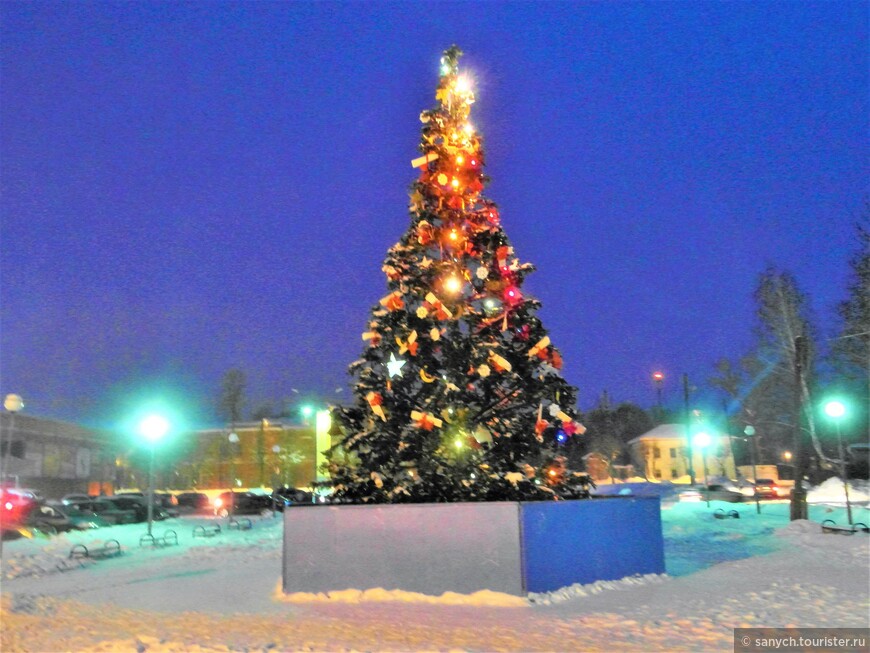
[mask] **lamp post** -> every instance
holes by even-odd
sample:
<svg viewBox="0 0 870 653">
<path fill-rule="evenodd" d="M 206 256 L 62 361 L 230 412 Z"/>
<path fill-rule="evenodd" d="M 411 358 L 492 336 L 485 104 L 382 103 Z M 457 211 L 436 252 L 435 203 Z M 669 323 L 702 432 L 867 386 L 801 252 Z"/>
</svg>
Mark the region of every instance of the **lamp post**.
<svg viewBox="0 0 870 653">
<path fill-rule="evenodd" d="M 4 400 L 4 408 L 10 414 L 9 427 L 9 434 L 8 441 L 4 451 L 2 446 L 3 442 L 2 437 L 2 432 L 0 432 L 0 463 L 0 484 L 6 480 L 7 468 L 6 463 L 11 454 L 12 443 L 12 439 L 14 435 L 14 420 L 16 413 L 23 409 L 24 403 L 20 395 L 14 394 L 7 394 Z"/>
<path fill-rule="evenodd" d="M 693 439 L 693 444 L 701 450 L 703 467 L 704 481 L 705 486 L 708 484 L 707 449 L 711 443 L 711 438 L 709 434 L 703 431 L 696 434 Z"/>
<path fill-rule="evenodd" d="M 233 430 L 228 436 L 229 445 L 230 471 L 230 504 L 228 508 L 228 517 L 232 517 L 234 510 L 234 489 L 236 481 L 235 476 L 235 447 L 239 442 L 239 437 Z"/>
<path fill-rule="evenodd" d="M 696 482 L 693 453 L 693 442 L 691 436 L 691 420 L 689 404 L 689 386 L 688 375 L 684 373 L 683 378 L 684 409 L 684 413 L 686 437 L 688 466 L 688 470 L 690 477 L 690 482 L 693 487 Z"/>
<path fill-rule="evenodd" d="M 152 536 L 153 508 L 153 504 L 155 488 L 154 462 L 155 454 L 155 447 L 158 440 L 163 437 L 168 430 L 169 425 L 166 419 L 158 415 L 152 415 L 145 418 L 140 424 L 139 428 L 140 432 L 150 444 L 149 483 L 149 487 L 147 499 L 147 535 Z"/>
<path fill-rule="evenodd" d="M 4 400 L 4 407 L 10 414 L 9 439 L 4 452 L 2 445 L 3 441 L 2 429 L 0 429 L 0 486 L 5 480 L 6 467 L 5 463 L 7 458 L 11 453 L 12 439 L 14 432 L 14 415 L 24 407 L 24 403 L 20 395 L 14 394 L 8 394 Z M 0 558 L 2 558 L 3 545 L 3 541 L 0 537 Z"/>
<path fill-rule="evenodd" d="M 744 429 L 744 433 L 747 437 L 750 449 L 750 455 L 752 468 L 753 482 L 753 494 L 756 504 L 757 514 L 760 514 L 760 502 L 757 490 L 756 481 L 757 481 L 756 460 L 756 441 L 754 437 L 756 433 L 754 426 L 748 424 Z"/>
<path fill-rule="evenodd" d="M 840 421 L 844 416 L 846 412 L 846 407 L 842 402 L 835 400 L 831 400 L 826 403 L 824 408 L 827 415 L 834 421 L 835 425 L 838 443 L 838 453 L 840 460 L 840 474 L 843 481 L 846 502 L 848 523 L 852 525 L 853 521 L 849 495 L 848 490 L 848 476 L 845 462 L 845 458 L 840 425 Z"/>
<path fill-rule="evenodd" d="M 279 456 L 281 449 L 279 445 L 275 444 L 271 449 L 275 458 L 275 473 L 273 474 L 272 493 L 272 504 L 273 518 L 276 514 L 276 494 L 277 486 L 280 482 L 279 465 L 278 467 Z"/>
<path fill-rule="evenodd" d="M 664 375 L 661 371 L 655 371 L 652 375 L 656 390 L 656 406 L 658 422 L 663 423 L 664 419 L 662 396 Z"/>
<path fill-rule="evenodd" d="M 704 494 L 707 507 L 709 507 L 710 499 L 710 492 L 708 484 L 708 475 L 706 453 L 707 448 L 711 441 L 710 435 L 705 432 L 699 432 L 694 436 L 693 441 L 694 446 L 701 450 L 703 467 L 704 481 Z"/>
</svg>

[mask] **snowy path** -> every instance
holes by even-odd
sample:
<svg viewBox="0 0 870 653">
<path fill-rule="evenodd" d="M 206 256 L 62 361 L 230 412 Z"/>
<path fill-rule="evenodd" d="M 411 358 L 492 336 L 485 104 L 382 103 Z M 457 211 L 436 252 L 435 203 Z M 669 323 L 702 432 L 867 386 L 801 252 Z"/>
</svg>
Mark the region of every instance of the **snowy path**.
<svg viewBox="0 0 870 653">
<path fill-rule="evenodd" d="M 62 574 L 52 567 L 79 534 L 50 541 L 7 543 L 4 560 L 2 651 L 149 651 L 361 651 L 732 651 L 733 628 L 743 626 L 870 626 L 870 537 L 823 535 L 815 522 L 787 523 L 777 506 L 765 506 L 765 514 L 726 522 L 710 518 L 710 510 L 701 504 L 664 510 L 669 555 L 689 547 L 707 546 L 706 555 L 728 561 L 678 577 L 659 577 L 579 588 L 519 607 L 418 603 L 401 594 L 390 602 L 282 602 L 274 599 L 280 572 L 280 520 L 260 519 L 249 533 L 228 532 L 210 541 L 182 539 L 182 546 L 148 551 L 137 547 L 141 526 L 116 527 L 111 533 L 125 544 L 125 556 Z M 179 533 L 188 533 L 192 522 L 180 520 Z M 694 563 L 677 561 L 686 570 Z"/>
</svg>

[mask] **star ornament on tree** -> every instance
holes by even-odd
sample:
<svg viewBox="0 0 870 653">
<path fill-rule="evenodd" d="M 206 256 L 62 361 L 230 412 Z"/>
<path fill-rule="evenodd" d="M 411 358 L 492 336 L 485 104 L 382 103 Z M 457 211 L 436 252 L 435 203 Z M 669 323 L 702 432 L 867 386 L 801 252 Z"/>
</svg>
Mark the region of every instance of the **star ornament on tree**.
<svg viewBox="0 0 870 653">
<path fill-rule="evenodd" d="M 407 361 L 403 359 L 396 359 L 394 353 L 391 353 L 389 362 L 386 365 L 388 369 L 388 374 L 390 378 L 397 376 L 402 376 L 401 368 L 405 365 Z"/>
</svg>

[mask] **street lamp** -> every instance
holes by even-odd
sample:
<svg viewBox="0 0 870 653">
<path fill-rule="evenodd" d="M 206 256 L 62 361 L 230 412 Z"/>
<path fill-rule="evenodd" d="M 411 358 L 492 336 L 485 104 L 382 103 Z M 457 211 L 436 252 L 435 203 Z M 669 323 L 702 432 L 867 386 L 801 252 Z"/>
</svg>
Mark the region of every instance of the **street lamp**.
<svg viewBox="0 0 870 653">
<path fill-rule="evenodd" d="M 233 430 L 228 436 L 228 440 L 230 443 L 230 450 L 229 454 L 230 458 L 230 504 L 228 507 L 228 516 L 232 517 L 234 510 L 234 489 L 236 481 L 235 476 L 235 447 L 239 442 L 239 437 Z"/>
<path fill-rule="evenodd" d="M 757 490 L 756 481 L 757 483 L 756 456 L 756 441 L 754 437 L 756 433 L 756 431 L 753 425 L 747 425 L 744 429 L 744 433 L 747 437 L 749 441 L 751 464 L 752 464 L 753 486 L 753 495 L 755 499 L 757 514 L 760 514 L 760 502 Z"/>
<path fill-rule="evenodd" d="M 279 465 L 279 456 L 281 448 L 278 444 L 274 444 L 271 449 L 274 455 L 275 461 L 274 473 L 272 479 L 272 504 L 273 518 L 276 513 L 276 494 L 277 486 L 280 482 Z"/>
<path fill-rule="evenodd" d="M 163 417 L 158 415 L 152 415 L 145 418 L 139 425 L 139 430 L 141 434 L 150 444 L 149 487 L 147 499 L 147 535 L 152 536 L 153 508 L 153 504 L 155 489 L 154 461 L 156 444 L 165 434 L 168 431 L 169 425 L 168 421 Z"/>
<path fill-rule="evenodd" d="M 694 446 L 701 449 L 703 466 L 704 480 L 704 485 L 707 486 L 708 482 L 707 455 L 706 456 L 707 449 L 711 443 L 711 436 L 707 433 L 702 431 L 696 434 L 693 439 Z"/>
<path fill-rule="evenodd" d="M 652 374 L 652 378 L 656 387 L 657 405 L 658 419 L 660 423 L 664 420 L 662 401 L 662 390 L 664 375 L 661 371 L 657 371 Z"/>
<path fill-rule="evenodd" d="M 6 462 L 10 456 L 14 434 L 14 418 L 16 413 L 23 409 L 24 403 L 20 395 L 14 394 L 7 394 L 4 400 L 4 407 L 10 415 L 9 426 L 9 435 L 5 450 L 2 447 L 2 433 L 0 433 L 0 483 L 6 480 L 7 469 Z"/>
<path fill-rule="evenodd" d="M 825 413 L 834 421 L 836 429 L 838 444 L 838 453 L 840 460 L 840 474 L 843 481 L 846 503 L 848 524 L 853 525 L 852 514 L 848 490 L 848 478 L 841 432 L 840 423 L 841 419 L 845 416 L 846 408 L 844 404 L 837 400 L 831 400 L 826 403 L 824 407 Z"/>
</svg>

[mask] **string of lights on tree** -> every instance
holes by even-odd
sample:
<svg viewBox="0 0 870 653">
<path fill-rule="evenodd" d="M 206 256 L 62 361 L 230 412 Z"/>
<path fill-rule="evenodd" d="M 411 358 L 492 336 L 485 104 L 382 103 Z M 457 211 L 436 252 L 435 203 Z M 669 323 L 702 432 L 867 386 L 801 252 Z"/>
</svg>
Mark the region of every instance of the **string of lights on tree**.
<svg viewBox="0 0 870 653">
<path fill-rule="evenodd" d="M 523 279 L 535 268 L 519 261 L 502 226 L 498 207 L 482 194 L 487 181 L 481 137 L 469 119 L 475 99 L 471 78 L 459 71 L 460 50 L 454 45 L 443 54 L 435 109 L 422 111 L 421 155 L 410 163 L 420 173 L 410 192 L 411 226 L 389 251 L 383 266 L 389 291 L 372 310 L 362 357 L 348 368 L 355 380 L 353 405 L 332 408 L 336 439 L 326 463 L 335 499 L 356 502 L 384 502 L 547 499 L 583 495 L 587 478 L 568 469 L 559 449 L 585 431 L 576 416 L 576 390 L 561 377 L 562 358 L 536 315 L 540 302 L 522 292 Z"/>
</svg>

